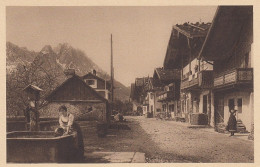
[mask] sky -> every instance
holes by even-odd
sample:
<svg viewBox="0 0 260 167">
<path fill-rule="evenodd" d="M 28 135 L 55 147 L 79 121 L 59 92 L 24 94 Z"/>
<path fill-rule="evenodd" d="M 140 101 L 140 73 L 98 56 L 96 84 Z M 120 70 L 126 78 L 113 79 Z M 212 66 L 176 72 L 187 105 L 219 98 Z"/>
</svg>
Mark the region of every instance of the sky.
<svg viewBox="0 0 260 167">
<path fill-rule="evenodd" d="M 49 7 L 6 7 L 6 40 L 15 44 L 21 47 L 26 47 L 30 50 L 39 51 L 46 45 L 56 46 L 60 43 L 68 43 L 75 48 L 83 50 L 86 54 L 91 59 L 106 72 L 110 73 L 110 62 L 111 48 L 110 37 L 113 33 L 113 41 L 114 73 L 115 79 L 128 86 L 133 83 L 136 77 L 152 76 L 156 67 L 162 67 L 173 25 L 188 22 L 194 23 L 197 22 L 212 22 L 217 6 L 176 6 L 154 7 L 61 7 Z"/>
</svg>

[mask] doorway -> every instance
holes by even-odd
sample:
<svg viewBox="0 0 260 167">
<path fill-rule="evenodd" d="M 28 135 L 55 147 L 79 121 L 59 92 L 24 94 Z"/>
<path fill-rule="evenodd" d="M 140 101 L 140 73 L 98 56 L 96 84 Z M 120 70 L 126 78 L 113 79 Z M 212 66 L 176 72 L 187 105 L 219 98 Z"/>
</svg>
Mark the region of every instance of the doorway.
<svg viewBox="0 0 260 167">
<path fill-rule="evenodd" d="M 216 124 L 221 123 L 225 122 L 224 121 L 224 99 L 223 95 L 216 95 L 215 98 L 215 105 L 216 103 L 215 112 L 215 120 Z"/>
<path fill-rule="evenodd" d="M 234 99 L 229 99 L 228 101 L 229 111 L 233 110 L 235 105 L 235 103 Z"/>
<path fill-rule="evenodd" d="M 242 102 L 243 104 L 242 98 L 238 98 L 237 101 L 237 111 L 236 116 L 237 114 L 237 119 L 241 118 L 242 116 Z"/>
<path fill-rule="evenodd" d="M 207 95 L 203 95 L 203 113 L 206 114 L 207 114 Z"/>
</svg>

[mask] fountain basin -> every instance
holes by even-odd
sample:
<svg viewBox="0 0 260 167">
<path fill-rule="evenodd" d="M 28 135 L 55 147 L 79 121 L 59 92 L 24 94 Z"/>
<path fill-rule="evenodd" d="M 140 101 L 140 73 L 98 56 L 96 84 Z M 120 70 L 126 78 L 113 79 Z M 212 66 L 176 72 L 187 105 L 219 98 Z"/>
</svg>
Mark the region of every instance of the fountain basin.
<svg viewBox="0 0 260 167">
<path fill-rule="evenodd" d="M 60 163 L 73 162 L 76 158 L 75 156 L 77 152 L 77 148 L 75 140 L 76 132 L 70 135 L 55 137 L 53 131 L 40 131 L 36 132 L 22 131 L 11 132 L 7 133 L 7 162 L 12 163 Z"/>
</svg>

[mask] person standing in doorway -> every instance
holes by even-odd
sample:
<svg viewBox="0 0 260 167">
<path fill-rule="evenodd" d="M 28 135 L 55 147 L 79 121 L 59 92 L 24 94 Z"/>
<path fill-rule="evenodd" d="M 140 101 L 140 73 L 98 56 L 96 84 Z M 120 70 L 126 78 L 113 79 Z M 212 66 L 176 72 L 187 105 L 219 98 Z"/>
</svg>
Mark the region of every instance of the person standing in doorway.
<svg viewBox="0 0 260 167">
<path fill-rule="evenodd" d="M 234 134 L 237 130 L 237 123 L 235 115 L 236 115 L 236 110 L 235 109 L 231 109 L 230 112 L 230 116 L 228 121 L 227 130 L 232 134 L 229 136 L 234 136 Z"/>
</svg>

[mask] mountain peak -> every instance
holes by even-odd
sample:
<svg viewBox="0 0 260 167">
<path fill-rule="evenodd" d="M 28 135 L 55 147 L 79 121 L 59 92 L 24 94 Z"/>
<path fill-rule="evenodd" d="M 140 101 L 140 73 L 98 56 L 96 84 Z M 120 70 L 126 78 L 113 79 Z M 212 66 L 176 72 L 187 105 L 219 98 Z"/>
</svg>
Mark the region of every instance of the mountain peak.
<svg viewBox="0 0 260 167">
<path fill-rule="evenodd" d="M 70 44 L 65 42 L 66 43 L 59 43 L 58 46 L 62 47 L 71 48 L 71 45 Z"/>
<path fill-rule="evenodd" d="M 60 83 L 64 81 L 65 77 L 63 71 L 67 68 L 74 68 L 76 73 L 81 76 L 86 74 L 86 73 L 95 69 L 99 77 L 109 79 L 109 75 L 105 72 L 88 57 L 84 52 L 79 49 L 73 48 L 70 44 L 66 43 L 61 43 L 56 47 L 52 47 L 49 45 L 44 46 L 40 52 L 34 52 L 26 50 L 7 42 L 7 68 L 11 69 L 17 69 L 17 64 L 23 65 L 26 63 L 32 63 L 40 66 L 47 71 L 53 73 L 58 77 L 53 81 Z M 130 89 L 125 87 L 124 85 L 119 82 L 115 80 L 115 87 L 118 87 L 118 89 L 115 89 L 115 98 L 127 100 L 130 93 Z"/>
<path fill-rule="evenodd" d="M 52 47 L 49 45 L 45 45 L 40 52 L 44 54 L 48 54 L 53 53 Z"/>
</svg>

